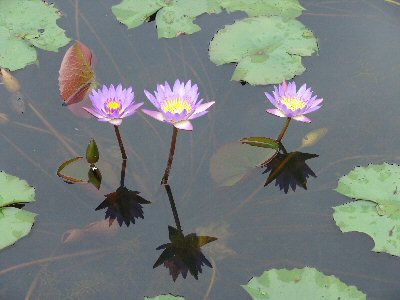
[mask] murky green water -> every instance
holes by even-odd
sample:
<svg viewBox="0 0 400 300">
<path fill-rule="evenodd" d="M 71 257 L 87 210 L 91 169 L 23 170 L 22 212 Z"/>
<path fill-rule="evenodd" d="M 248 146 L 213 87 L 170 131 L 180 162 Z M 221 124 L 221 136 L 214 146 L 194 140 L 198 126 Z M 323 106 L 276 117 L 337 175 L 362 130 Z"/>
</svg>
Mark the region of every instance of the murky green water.
<svg viewBox="0 0 400 300">
<path fill-rule="evenodd" d="M 121 161 L 112 126 L 89 119 L 78 118 L 61 105 L 57 80 L 59 66 L 66 48 L 59 53 L 39 52 L 39 66 L 30 66 L 15 74 L 21 84 L 25 107 L 13 108 L 9 101 L 10 94 L 0 86 L 0 111 L 9 115 L 10 123 L 0 125 L 1 152 L 1 169 L 26 180 L 36 188 L 37 201 L 25 207 L 39 215 L 31 234 L 0 253 L 0 299 L 141 299 L 163 293 L 179 294 L 189 299 L 250 299 L 240 285 L 267 269 L 312 266 L 329 275 L 333 274 L 348 284 L 355 285 L 371 299 L 395 300 L 400 298 L 400 261 L 397 257 L 372 252 L 373 242 L 368 236 L 358 233 L 342 234 L 332 219 L 332 207 L 349 201 L 334 191 L 338 178 L 356 166 L 374 162 L 399 162 L 400 67 L 400 7 L 381 1 L 302 1 L 307 10 L 300 19 L 319 37 L 320 53 L 304 60 L 307 70 L 296 82 L 310 84 L 318 95 L 325 99 L 323 109 L 311 115 L 313 122 L 305 125 L 293 122 L 283 142 L 289 152 L 298 148 L 304 135 L 315 129 L 328 128 L 328 134 L 316 144 L 303 151 L 320 155 L 308 162 L 318 177 L 309 179 L 307 191 L 300 188 L 285 194 L 273 185 L 261 189 L 266 177 L 258 169 L 242 182 L 230 188 L 218 188 L 209 175 L 210 159 L 219 147 L 245 136 L 277 136 L 285 120 L 266 115 L 265 87 L 253 87 L 229 81 L 234 65 L 217 67 L 208 60 L 207 47 L 216 30 L 244 15 L 238 14 L 199 17 L 200 33 L 169 40 L 157 40 L 154 22 L 128 31 L 114 19 L 110 7 L 120 1 L 110 1 L 80 1 L 79 31 L 81 40 L 93 50 L 97 58 L 96 74 L 100 83 L 133 85 L 137 100 L 144 100 L 150 109 L 142 89 L 153 90 L 158 82 L 191 79 L 198 84 L 203 98 L 217 101 L 206 117 L 195 120 L 193 133 L 180 132 L 170 182 L 183 233 L 198 232 L 219 238 L 202 249 L 214 268 L 204 267 L 197 281 L 189 273 L 185 280 L 181 276 L 174 282 L 164 266 L 152 269 L 161 252 L 157 247 L 168 242 L 168 225 L 175 225 L 166 191 L 159 185 L 167 158 L 172 128 L 140 115 L 124 120 L 120 129 L 126 144 L 128 159 L 125 185 L 153 203 L 143 206 L 144 218 L 129 226 L 103 226 L 104 210 L 94 211 L 107 195 L 119 187 Z M 93 137 L 99 145 L 103 167 L 103 182 L 100 192 L 88 185 L 67 185 L 55 175 L 60 163 L 78 154 L 84 154 L 88 140 Z M 55 1 L 56 6 L 66 15 L 58 23 L 72 37 L 76 37 L 74 1 Z M 72 238 L 66 240 L 69 230 L 87 228 Z"/>
</svg>

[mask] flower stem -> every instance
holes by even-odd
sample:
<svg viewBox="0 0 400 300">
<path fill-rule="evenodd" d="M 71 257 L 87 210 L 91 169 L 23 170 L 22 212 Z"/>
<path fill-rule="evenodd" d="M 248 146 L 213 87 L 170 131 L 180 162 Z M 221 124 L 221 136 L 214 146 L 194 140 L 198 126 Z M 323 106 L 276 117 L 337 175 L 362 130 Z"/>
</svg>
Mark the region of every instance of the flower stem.
<svg viewBox="0 0 400 300">
<path fill-rule="evenodd" d="M 286 121 L 285 125 L 281 131 L 276 141 L 279 143 L 280 143 L 283 138 L 290 123 L 291 119 L 289 116 Z"/>
<path fill-rule="evenodd" d="M 120 149 L 123 161 L 124 160 L 128 159 L 127 158 L 127 157 L 122 140 L 119 130 L 118 126 L 116 125 L 114 125 L 115 132 L 116 134 Z"/>
<path fill-rule="evenodd" d="M 174 156 L 175 149 L 178 131 L 178 130 L 174 125 L 173 128 L 173 132 L 171 142 L 169 155 L 167 164 L 164 175 L 161 182 L 162 185 L 166 185 L 168 182 L 168 180 L 172 164 Z"/>
<path fill-rule="evenodd" d="M 181 226 L 178 214 L 175 203 L 170 186 L 168 185 L 170 184 L 166 184 L 165 187 L 168 197 L 173 214 L 176 226 L 176 228 L 182 232 Z"/>
</svg>

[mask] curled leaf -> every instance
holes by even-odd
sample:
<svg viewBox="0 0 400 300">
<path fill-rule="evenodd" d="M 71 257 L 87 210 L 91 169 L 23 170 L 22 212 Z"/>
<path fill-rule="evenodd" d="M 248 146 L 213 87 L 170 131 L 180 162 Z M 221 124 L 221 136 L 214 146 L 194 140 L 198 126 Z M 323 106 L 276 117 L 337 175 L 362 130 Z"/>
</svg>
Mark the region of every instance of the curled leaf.
<svg viewBox="0 0 400 300">
<path fill-rule="evenodd" d="M 277 141 L 273 139 L 265 137 L 249 137 L 240 139 L 241 144 L 247 144 L 251 146 L 266 148 L 277 150 L 279 150 L 279 145 Z"/>
<path fill-rule="evenodd" d="M 5 69 L 4 68 L 0 68 L 0 74 L 2 81 L 2 82 L 7 90 L 12 93 L 14 93 L 19 92 L 20 88 L 20 84 L 18 80 L 9 72 Z"/>
<path fill-rule="evenodd" d="M 328 133 L 328 129 L 326 128 L 319 128 L 308 133 L 303 137 L 300 148 L 303 148 L 312 146 L 318 142 L 321 139 Z"/>
<path fill-rule="evenodd" d="M 80 160 L 84 157 L 76 157 L 69 160 L 68 160 L 61 164 L 57 171 L 57 175 L 63 179 L 65 181 L 69 183 L 72 183 L 85 182 L 85 180 L 77 178 L 73 176 L 67 175 L 62 173 L 63 170 L 75 162 Z"/>
<path fill-rule="evenodd" d="M 81 42 L 78 41 L 68 49 L 62 61 L 59 73 L 59 84 L 60 94 L 64 101 L 65 105 L 77 103 L 81 101 L 90 93 L 91 89 L 95 84 L 95 74 L 92 68 L 93 54 L 91 50 Z"/>
</svg>

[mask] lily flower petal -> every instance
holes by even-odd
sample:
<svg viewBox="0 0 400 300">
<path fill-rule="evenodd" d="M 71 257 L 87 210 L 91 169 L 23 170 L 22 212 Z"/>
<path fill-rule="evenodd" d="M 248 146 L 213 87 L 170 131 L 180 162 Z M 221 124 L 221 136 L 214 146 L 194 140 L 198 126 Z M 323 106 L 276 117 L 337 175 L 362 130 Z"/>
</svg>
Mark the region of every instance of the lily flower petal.
<svg viewBox="0 0 400 300">
<path fill-rule="evenodd" d="M 146 109 L 141 109 L 143 113 L 144 113 L 150 116 L 155 119 L 160 120 L 158 121 L 163 121 L 165 120 L 163 115 L 160 112 L 148 110 Z"/>
<path fill-rule="evenodd" d="M 298 116 L 294 116 L 293 119 L 299 121 L 309 123 L 311 123 L 311 120 L 303 115 L 296 115 Z"/>
<path fill-rule="evenodd" d="M 176 128 L 185 130 L 192 131 L 193 129 L 193 127 L 190 121 L 186 120 L 181 121 L 176 123 L 174 123 L 174 125 Z"/>
<path fill-rule="evenodd" d="M 286 116 L 281 110 L 277 109 L 267 109 L 266 112 L 267 112 L 274 115 L 281 117 L 286 117 Z"/>
</svg>

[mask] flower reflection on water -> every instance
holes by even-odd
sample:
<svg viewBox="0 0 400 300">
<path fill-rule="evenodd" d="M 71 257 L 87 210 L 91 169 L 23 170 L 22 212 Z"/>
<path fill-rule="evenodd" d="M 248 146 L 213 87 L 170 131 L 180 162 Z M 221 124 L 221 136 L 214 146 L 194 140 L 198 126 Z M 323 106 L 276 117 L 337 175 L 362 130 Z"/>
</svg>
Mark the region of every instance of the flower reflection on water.
<svg viewBox="0 0 400 300">
<path fill-rule="evenodd" d="M 275 179 L 275 185 L 277 186 L 287 194 L 289 187 L 295 192 L 297 185 L 307 190 L 307 180 L 309 176 L 317 177 L 311 168 L 306 164 L 306 160 L 320 156 L 316 154 L 304 153 L 297 151 L 287 153 L 285 148 L 281 144 L 281 150 L 269 161 L 261 166 L 266 167 L 266 168 L 263 174 L 270 173 L 264 185 L 265 187 Z"/>
<path fill-rule="evenodd" d="M 169 236 L 170 243 L 163 244 L 155 249 L 159 250 L 163 249 L 163 251 L 153 266 L 154 269 L 162 264 L 169 270 L 174 282 L 181 273 L 183 278 L 186 278 L 188 271 L 196 279 L 198 279 L 198 274 L 202 272 L 202 267 L 205 265 L 212 268 L 210 261 L 205 257 L 201 250 L 201 247 L 218 239 L 216 237 L 206 236 L 199 236 L 194 232 L 184 236 L 181 226 L 175 203 L 170 186 L 165 184 L 165 186 L 175 221 L 176 227 L 168 226 Z"/>
</svg>

